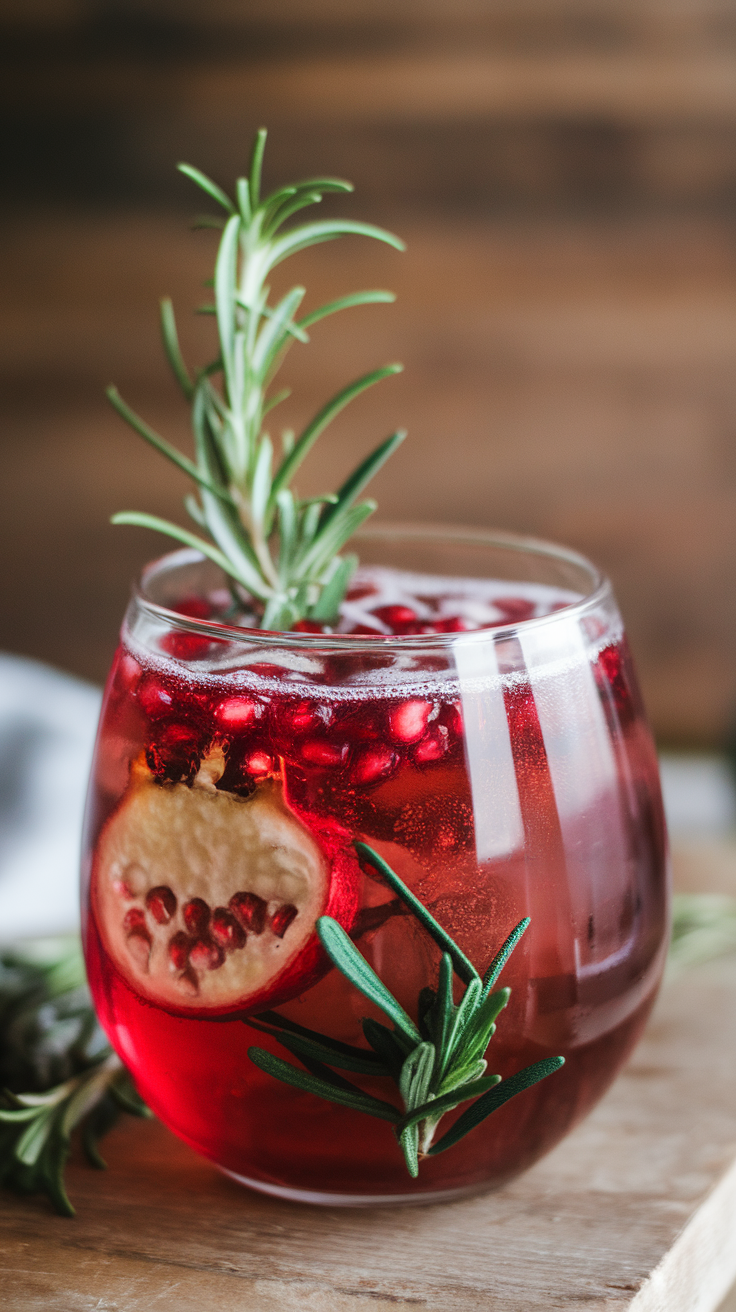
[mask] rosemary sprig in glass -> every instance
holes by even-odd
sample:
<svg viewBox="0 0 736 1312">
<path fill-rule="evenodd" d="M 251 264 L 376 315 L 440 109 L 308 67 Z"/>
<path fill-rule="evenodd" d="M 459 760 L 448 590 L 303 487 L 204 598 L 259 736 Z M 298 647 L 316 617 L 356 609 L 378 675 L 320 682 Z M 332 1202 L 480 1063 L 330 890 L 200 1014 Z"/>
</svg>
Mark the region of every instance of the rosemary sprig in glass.
<svg viewBox="0 0 736 1312">
<path fill-rule="evenodd" d="M 282 430 L 278 453 L 262 421 L 290 392 L 268 390 L 291 344 L 309 341 L 307 329 L 326 317 L 349 307 L 395 300 L 392 293 L 380 290 L 357 291 L 297 317 L 306 289 L 296 285 L 273 305 L 266 279 L 285 259 L 307 247 L 351 234 L 369 237 L 403 250 L 401 239 L 377 226 L 345 219 L 330 219 L 283 227 L 301 209 L 320 202 L 324 194 L 352 192 L 352 184 L 334 178 L 314 178 L 285 186 L 261 198 L 261 174 L 266 131 L 262 128 L 256 136 L 248 178 L 237 179 L 234 200 L 200 171 L 182 163 L 178 168 L 224 210 L 224 219 L 206 219 L 204 225 L 223 228 L 214 270 L 214 303 L 199 310 L 216 317 L 219 340 L 218 356 L 192 376 L 181 354 L 171 300 L 160 302 L 163 343 L 173 373 L 190 407 L 196 459 L 191 460 L 150 428 L 111 387 L 106 394 L 119 413 L 140 435 L 194 480 L 198 495 L 185 498 L 187 512 L 207 538 L 150 514 L 128 511 L 113 516 L 113 523 L 146 526 L 194 547 L 221 566 L 230 581 L 237 602 L 256 614 L 262 628 L 287 630 L 303 618 L 325 624 L 334 620 L 357 562 L 355 555 L 339 556 L 343 546 L 375 508 L 374 500 L 357 500 L 366 485 L 406 436 L 397 430 L 368 455 L 335 492 L 301 500 L 290 484 L 318 437 L 349 402 L 382 379 L 402 370 L 393 362 L 361 376 L 332 397 L 296 438 L 291 430 Z"/>
<path fill-rule="evenodd" d="M 482 978 L 463 952 L 389 866 L 370 846 L 356 841 L 357 855 L 386 882 L 433 938 L 442 951 L 437 988 L 425 987 L 419 993 L 416 1024 L 378 977 L 338 923 L 326 915 L 317 920 L 317 930 L 322 944 L 333 965 L 392 1022 L 392 1029 L 366 1016 L 361 1025 L 370 1050 L 353 1047 L 297 1025 L 275 1012 L 263 1013 L 249 1025 L 268 1033 L 303 1064 L 302 1070 L 261 1048 L 249 1048 L 250 1059 L 265 1072 L 294 1087 L 392 1124 L 411 1177 L 417 1177 L 420 1157 L 433 1156 L 453 1146 L 512 1097 L 550 1075 L 565 1063 L 562 1057 L 547 1058 L 502 1081 L 498 1074 L 486 1075 L 485 1052 L 496 1028 L 496 1019 L 509 1000 L 509 988 L 493 989 L 509 956 L 530 923 L 528 919 L 521 920 L 502 945 Z M 399 1090 L 404 1110 L 364 1091 L 330 1068 L 390 1078 Z M 465 1102 L 476 1099 L 436 1143 L 433 1139 L 442 1116 Z M 458 1004 L 454 999 L 454 975 L 465 987 Z"/>
<path fill-rule="evenodd" d="M 45 1192 L 60 1215 L 75 1215 L 64 1186 L 64 1171 L 70 1148 L 70 1135 L 80 1125 L 83 1148 L 92 1166 L 105 1168 L 97 1144 L 117 1120 L 121 1110 L 140 1116 L 150 1114 L 133 1087 L 127 1071 L 110 1046 L 94 1015 L 78 938 L 45 941 L 0 953 L 0 1087 L 0 1183 L 20 1193 Z"/>
<path fill-rule="evenodd" d="M 61 1215 L 74 1215 L 62 1181 L 73 1125 L 81 1124 L 83 1146 L 93 1167 L 104 1167 L 97 1144 L 123 1110 L 139 1116 L 148 1114 L 120 1060 L 113 1055 L 95 1017 L 85 979 L 79 939 L 51 939 L 0 952 L 0 1083 L 6 1090 L 0 1097 L 0 1184 L 21 1193 L 45 1192 Z M 284 1063 L 290 1078 L 328 1080 L 331 1101 L 344 1102 L 340 1089 L 351 1098 L 347 1105 L 390 1122 L 398 1131 L 402 1115 L 394 1105 L 372 1097 L 340 1077 L 330 1067 L 370 1076 L 393 1074 L 404 1061 L 402 1044 L 416 1051 L 420 1046 L 410 1029 L 411 1038 L 367 1020 L 374 1041 L 368 1049 L 355 1048 L 301 1027 L 272 1011 L 248 1022 L 252 1027 L 269 1033 L 302 1062 L 303 1072 Z M 680 969 L 733 952 L 736 947 L 736 899 L 705 894 L 675 896 L 673 938 L 667 969 Z M 458 1141 L 462 1121 L 470 1114 L 464 1134 L 494 1109 L 489 1100 L 502 1094 L 505 1100 L 528 1085 L 516 1083 L 529 1073 L 523 1073 L 493 1086 L 456 1122 L 449 1134 L 429 1149 L 429 1156 Z M 379 857 L 377 868 L 413 912 L 416 901 Z M 484 989 L 495 969 L 496 979 L 513 946 L 507 940 L 485 977 Z M 426 1027 L 426 1008 L 416 1032 L 424 1032 L 424 1042 L 435 1042 Z M 417 1123 L 417 1158 L 426 1128 Z M 437 924 L 422 906 L 425 927 Z M 251 1049 L 275 1064 L 279 1060 L 260 1049 Z M 470 1099 L 469 1081 L 457 1089 Z M 451 942 L 438 925 L 442 946 Z M 406 1136 L 413 1163 L 413 1134 Z M 370 970 L 362 957 L 359 971 Z M 321 1087 L 309 1090 L 328 1096 Z"/>
</svg>

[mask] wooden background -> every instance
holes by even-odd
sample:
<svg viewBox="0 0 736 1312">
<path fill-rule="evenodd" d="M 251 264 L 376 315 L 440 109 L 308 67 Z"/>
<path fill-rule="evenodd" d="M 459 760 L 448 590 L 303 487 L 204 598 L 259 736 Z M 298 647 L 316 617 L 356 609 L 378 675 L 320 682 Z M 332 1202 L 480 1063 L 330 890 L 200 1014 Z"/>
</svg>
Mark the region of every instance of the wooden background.
<svg viewBox="0 0 736 1312">
<path fill-rule="evenodd" d="M 348 176 L 358 187 L 340 212 L 394 226 L 409 242 L 406 255 L 353 239 L 305 254 L 288 273 L 308 286 L 310 300 L 364 286 L 389 286 L 400 294 L 396 306 L 357 310 L 315 330 L 311 346 L 293 350 L 285 373 L 295 392 L 290 415 L 296 423 L 350 377 L 397 357 L 407 371 L 357 402 L 315 449 L 304 482 L 312 490 L 332 485 L 359 453 L 400 424 L 410 428 L 410 440 L 375 484 L 383 515 L 493 525 L 563 540 L 591 555 L 612 575 L 629 626 L 656 732 L 669 745 L 715 745 L 725 740 L 736 716 L 736 242 L 736 7 L 731 0 L 432 0 L 41 0 L 6 0 L 0 18 L 0 100 L 6 124 L 0 221 L 2 445 L 0 647 L 41 657 L 98 681 L 104 677 L 131 577 L 162 540 L 106 524 L 114 509 L 137 508 L 177 516 L 184 484 L 107 410 L 101 391 L 109 380 L 167 436 L 187 442 L 186 416 L 167 377 L 158 342 L 156 298 L 171 292 L 193 357 L 206 351 L 208 324 L 190 319 L 212 256 L 212 236 L 186 230 L 200 202 L 172 165 L 184 157 L 227 183 L 244 167 L 253 128 L 268 123 L 267 182 L 323 171 Z"/>
</svg>

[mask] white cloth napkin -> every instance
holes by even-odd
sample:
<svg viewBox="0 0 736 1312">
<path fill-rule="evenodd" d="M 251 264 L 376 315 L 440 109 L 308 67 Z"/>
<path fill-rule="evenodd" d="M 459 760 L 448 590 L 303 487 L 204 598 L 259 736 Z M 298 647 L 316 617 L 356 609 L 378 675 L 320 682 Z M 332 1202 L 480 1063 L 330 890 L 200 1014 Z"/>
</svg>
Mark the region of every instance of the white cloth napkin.
<svg viewBox="0 0 736 1312">
<path fill-rule="evenodd" d="M 98 688 L 35 661 L 0 653 L 0 941 L 71 931 L 79 925 L 79 846 L 85 794 L 101 698 Z"/>
</svg>

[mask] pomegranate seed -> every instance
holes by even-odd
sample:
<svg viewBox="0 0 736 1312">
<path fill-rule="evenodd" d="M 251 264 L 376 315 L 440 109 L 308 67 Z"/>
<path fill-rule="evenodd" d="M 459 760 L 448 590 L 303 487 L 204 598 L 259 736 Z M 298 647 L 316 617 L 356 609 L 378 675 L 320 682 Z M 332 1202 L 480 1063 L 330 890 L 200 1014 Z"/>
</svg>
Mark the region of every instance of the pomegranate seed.
<svg viewBox="0 0 736 1312">
<path fill-rule="evenodd" d="M 394 628 L 410 624 L 416 623 L 417 619 L 416 612 L 408 606 L 397 604 L 380 606 L 372 612 L 377 618 L 390 627 Z"/>
<path fill-rule="evenodd" d="M 536 604 L 528 599 L 516 597 L 494 599 L 493 605 L 500 613 L 504 620 L 510 623 L 516 623 L 532 617 L 536 609 Z"/>
<path fill-rule="evenodd" d="M 413 751 L 413 759 L 420 765 L 433 762 L 441 758 L 446 752 L 448 748 L 448 731 L 444 726 L 438 725 L 431 728 L 423 740 L 416 745 Z"/>
<path fill-rule="evenodd" d="M 625 663 L 629 652 L 625 638 L 619 646 L 607 646 L 601 651 L 595 668 L 599 679 L 602 675 L 610 686 L 619 716 L 627 721 L 633 713 L 633 705 L 632 694 L 626 674 Z"/>
<path fill-rule="evenodd" d="M 211 936 L 218 945 L 226 951 L 231 951 L 242 948 L 246 942 L 247 936 L 240 924 L 231 913 L 225 907 L 216 907 L 213 913 L 210 928 Z"/>
<path fill-rule="evenodd" d="M 140 684 L 136 693 L 137 699 L 147 717 L 151 719 L 156 719 L 171 712 L 174 704 L 172 694 L 155 678 L 151 675 L 147 675 Z"/>
<path fill-rule="evenodd" d="M 297 915 L 297 908 L 291 904 L 284 904 L 278 908 L 271 918 L 270 927 L 275 936 L 279 938 L 283 938 L 287 930 Z"/>
<path fill-rule="evenodd" d="M 264 776 L 274 772 L 276 765 L 275 759 L 269 754 L 260 750 L 253 752 L 244 759 L 244 763 L 249 773 L 253 776 Z"/>
<path fill-rule="evenodd" d="M 183 778 L 190 783 L 198 771 L 201 752 L 201 742 L 198 734 L 186 725 L 170 724 L 157 734 L 157 740 L 146 750 L 146 759 L 150 770 L 156 777 L 169 782 L 177 782 Z"/>
<path fill-rule="evenodd" d="M 170 962 L 174 969 L 181 970 L 185 969 L 188 964 L 189 953 L 192 941 L 186 933 L 179 931 L 173 935 L 168 945 L 168 951 Z"/>
<path fill-rule="evenodd" d="M 123 927 L 126 933 L 132 933 L 137 930 L 141 930 L 147 934 L 144 911 L 136 907 L 130 909 L 126 914 L 123 921 Z"/>
<path fill-rule="evenodd" d="M 279 728 L 286 728 L 297 733 L 303 733 L 322 728 L 330 722 L 332 718 L 331 708 L 319 706 L 305 701 L 282 709 L 277 715 Z"/>
<path fill-rule="evenodd" d="M 351 783 L 365 786 L 386 777 L 392 773 L 399 761 L 397 753 L 387 746 L 382 744 L 364 749 L 353 764 L 349 776 Z"/>
<path fill-rule="evenodd" d="M 389 731 L 393 740 L 400 743 L 409 744 L 417 742 L 425 733 L 429 714 L 432 708 L 431 703 L 423 700 L 412 700 L 403 703 L 391 710 L 389 714 Z"/>
<path fill-rule="evenodd" d="M 303 619 L 296 622 L 292 627 L 294 631 L 305 633 L 317 633 L 321 634 L 325 631 L 323 625 L 315 621 L 307 619 Z"/>
<path fill-rule="evenodd" d="M 189 960 L 192 967 L 197 970 L 211 970 L 216 969 L 223 964 L 225 957 L 223 949 L 217 944 L 211 940 L 198 940 L 192 946 L 189 953 Z"/>
<path fill-rule="evenodd" d="M 462 709 L 460 702 L 453 702 L 449 706 L 445 706 L 440 713 L 440 719 L 447 728 L 450 734 L 458 738 L 462 737 L 464 729 L 464 725 Z"/>
<path fill-rule="evenodd" d="M 184 633 L 175 631 L 163 636 L 159 641 L 159 647 L 169 655 L 179 660 L 190 661 L 200 659 L 208 654 L 213 644 L 213 639 L 198 634 Z"/>
<path fill-rule="evenodd" d="M 433 626 L 435 631 L 448 633 L 465 632 L 474 627 L 469 621 L 459 616 L 454 616 L 449 618 L 436 621 Z"/>
<path fill-rule="evenodd" d="M 209 925 L 211 913 L 208 905 L 203 899 L 196 897 L 189 900 L 183 907 L 183 917 L 185 925 L 190 934 L 198 937 L 204 935 Z"/>
<path fill-rule="evenodd" d="M 235 730 L 243 729 L 252 723 L 262 712 L 262 707 L 254 700 L 243 697 L 233 697 L 220 702 L 214 712 L 218 724 L 225 728 Z"/>
<path fill-rule="evenodd" d="M 196 619 L 209 619 L 212 613 L 212 608 L 209 602 L 202 598 L 197 596 L 188 596 L 172 605 L 170 609 L 185 616 Z"/>
<path fill-rule="evenodd" d="M 308 739 L 299 747 L 299 754 L 302 760 L 310 764 L 326 767 L 340 766 L 346 759 L 349 751 L 349 743 L 337 743 L 321 739 Z"/>
<path fill-rule="evenodd" d="M 371 584 L 365 584 L 363 585 L 357 584 L 348 590 L 346 597 L 347 602 L 353 602 L 364 598 L 371 595 L 375 595 L 378 590 L 376 586 Z"/>
<path fill-rule="evenodd" d="M 177 906 L 177 900 L 172 890 L 167 886 L 158 886 L 149 890 L 146 896 L 146 905 L 151 914 L 158 924 L 167 924 L 176 912 Z"/>
<path fill-rule="evenodd" d="M 128 693 L 134 693 L 140 681 L 142 674 L 141 666 L 130 654 L 124 653 L 120 660 L 116 673 L 116 682 Z"/>
<path fill-rule="evenodd" d="M 267 911 L 267 904 L 265 900 L 251 892 L 238 892 L 231 897 L 228 904 L 231 911 L 244 929 L 256 934 L 261 934 L 265 928 Z"/>
</svg>

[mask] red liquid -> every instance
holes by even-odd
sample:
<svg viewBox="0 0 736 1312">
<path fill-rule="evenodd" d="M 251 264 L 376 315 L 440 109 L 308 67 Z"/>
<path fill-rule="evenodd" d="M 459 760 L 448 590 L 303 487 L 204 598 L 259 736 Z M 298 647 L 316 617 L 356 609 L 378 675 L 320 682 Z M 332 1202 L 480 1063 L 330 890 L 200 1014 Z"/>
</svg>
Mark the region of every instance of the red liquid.
<svg viewBox="0 0 736 1312">
<path fill-rule="evenodd" d="M 380 682 L 380 657 L 366 683 L 351 682 L 359 657 L 330 656 L 290 682 L 256 660 L 232 673 L 201 665 L 212 645 L 206 637 L 171 630 L 150 657 L 121 645 L 108 684 L 95 765 L 88 823 L 89 856 L 128 786 L 130 762 L 142 755 L 162 790 L 190 785 L 212 741 L 225 744 L 225 767 L 218 788 L 245 797 L 265 775 L 275 775 L 288 803 L 306 826 L 330 819 L 376 848 L 425 903 L 482 973 L 513 926 L 526 914 L 533 921 L 500 979 L 513 990 L 487 1054 L 488 1068 L 504 1077 L 547 1056 L 565 1056 L 564 1068 L 507 1104 L 447 1153 L 422 1161 L 418 1180 L 410 1180 L 390 1126 L 284 1085 L 255 1068 L 246 1052 L 251 1045 L 288 1055 L 241 1018 L 175 1016 L 139 993 L 111 959 L 93 907 L 85 929 L 89 978 L 101 1021 L 153 1111 L 188 1143 L 223 1167 L 262 1187 L 341 1196 L 411 1195 L 478 1188 L 507 1180 L 545 1153 L 600 1098 L 641 1032 L 660 979 L 666 933 L 664 838 L 654 753 L 622 641 L 591 645 L 583 661 L 539 683 L 525 671 L 528 657 L 513 636 L 497 645 L 498 686 L 493 695 L 460 671 L 459 688 L 425 658 L 411 696 Z M 380 883 L 362 876 L 351 936 L 390 990 L 414 1017 L 420 988 L 436 984 L 439 953 L 427 934 Z M 360 1018 L 386 1019 L 333 968 L 277 1007 L 282 1015 L 353 1045 L 364 1046 Z M 575 736 L 564 698 L 579 709 L 581 687 L 589 690 L 595 732 L 588 743 Z M 352 1081 L 400 1105 L 391 1081 L 348 1075 Z M 504 717 L 505 753 L 496 760 L 492 710 Z M 527 618 L 504 612 L 501 596 L 496 623 Z M 432 622 L 393 615 L 396 627 Z M 441 1134 L 459 1112 L 443 1119 Z"/>
</svg>

